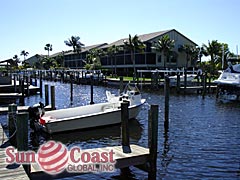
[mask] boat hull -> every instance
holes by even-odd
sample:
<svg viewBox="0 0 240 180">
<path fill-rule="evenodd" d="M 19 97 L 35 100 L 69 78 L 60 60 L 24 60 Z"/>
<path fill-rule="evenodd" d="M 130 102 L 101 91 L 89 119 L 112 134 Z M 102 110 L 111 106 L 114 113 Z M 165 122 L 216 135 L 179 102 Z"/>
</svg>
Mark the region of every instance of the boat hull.
<svg viewBox="0 0 240 180">
<path fill-rule="evenodd" d="M 43 125 L 43 130 L 46 132 L 51 134 L 66 131 L 81 129 L 93 128 L 103 126 L 111 125 L 121 123 L 121 109 L 116 109 L 97 113 L 93 114 L 91 114 L 88 116 L 81 116 L 71 117 L 70 119 L 54 121 L 49 123 L 45 123 L 44 127 Z M 145 101 L 146 100 L 142 100 L 141 104 L 129 107 L 129 119 L 131 119 L 136 118 L 141 109 L 141 107 Z"/>
</svg>

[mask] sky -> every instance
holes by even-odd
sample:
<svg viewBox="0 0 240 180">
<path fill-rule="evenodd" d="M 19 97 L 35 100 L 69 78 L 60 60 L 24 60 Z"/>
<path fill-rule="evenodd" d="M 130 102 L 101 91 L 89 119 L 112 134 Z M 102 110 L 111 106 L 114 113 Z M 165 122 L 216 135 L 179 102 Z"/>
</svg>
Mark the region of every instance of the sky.
<svg viewBox="0 0 240 180">
<path fill-rule="evenodd" d="M 17 54 L 22 60 L 23 58 L 20 54 L 22 50 L 29 52 L 28 58 L 37 54 L 47 54 L 44 48 L 47 43 L 52 44 L 53 50 L 50 54 L 72 49 L 64 44 L 64 41 L 69 39 L 72 36 L 79 36 L 82 43 L 86 46 L 104 43 L 111 43 L 122 38 L 126 38 L 129 34 L 134 35 L 138 35 L 160 31 L 164 30 L 175 29 L 199 45 L 207 44 L 209 40 L 217 40 L 222 43 L 227 43 L 232 53 L 240 54 L 240 0 L 203 0 L 199 1 L 193 0 L 122 0 L 118 1 L 110 0 L 2 0 L 0 3 L 0 37 L 1 41 L 0 56 L 0 61 L 11 58 Z"/>
</svg>

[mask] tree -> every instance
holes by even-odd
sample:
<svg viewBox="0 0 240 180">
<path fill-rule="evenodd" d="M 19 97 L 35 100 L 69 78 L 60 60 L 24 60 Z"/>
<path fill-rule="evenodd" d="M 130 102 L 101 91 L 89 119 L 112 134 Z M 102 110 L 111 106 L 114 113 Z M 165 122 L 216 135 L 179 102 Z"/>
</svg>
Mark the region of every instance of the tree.
<svg viewBox="0 0 240 180">
<path fill-rule="evenodd" d="M 164 57 L 164 68 L 166 68 L 166 60 L 170 54 L 172 50 L 174 47 L 174 40 L 171 40 L 169 36 L 170 35 L 166 35 L 162 36 L 156 43 L 155 41 L 153 48 L 157 50 L 155 51 L 161 52 L 159 53 L 163 53 Z"/>
<path fill-rule="evenodd" d="M 118 46 L 113 45 L 111 46 L 107 49 L 107 50 L 106 54 L 110 57 L 111 61 L 112 71 L 112 78 L 113 76 L 113 70 L 114 68 L 114 72 L 116 75 L 116 55 L 119 51 L 120 50 Z M 113 69 L 113 59 L 115 60 L 114 63 L 115 66 L 114 67 Z"/>
<path fill-rule="evenodd" d="M 216 40 L 214 40 L 210 41 L 212 42 L 208 41 L 208 45 L 203 44 L 203 54 L 206 56 L 210 56 L 210 68 L 212 72 L 215 70 L 215 66 L 217 62 L 218 62 L 221 57 L 221 50 L 222 46 L 221 43 L 220 43 Z"/>
<path fill-rule="evenodd" d="M 27 51 L 23 50 L 22 50 L 20 55 L 23 56 L 24 56 L 24 62 L 27 55 L 28 56 L 29 53 Z"/>
<path fill-rule="evenodd" d="M 48 70 L 48 69 L 57 67 L 57 63 L 55 59 L 53 58 L 48 57 L 44 57 L 41 61 L 41 63 L 44 69 Z"/>
<path fill-rule="evenodd" d="M 68 46 L 73 47 L 73 51 L 79 53 L 81 52 L 81 48 L 85 45 L 83 44 L 79 41 L 80 39 L 80 37 L 78 36 L 71 36 L 71 38 L 68 38 L 70 39 L 64 41 L 64 43 Z"/>
<path fill-rule="evenodd" d="M 124 45 L 127 51 L 128 50 L 129 50 L 131 54 L 131 60 L 133 64 L 134 74 L 134 78 L 136 75 L 135 59 L 135 54 L 137 51 L 142 52 L 145 47 L 145 46 L 142 41 L 141 41 L 137 35 L 136 34 L 133 38 L 129 33 L 129 37 L 128 40 L 124 40 Z"/>
<path fill-rule="evenodd" d="M 52 44 L 46 44 L 44 48 L 47 52 L 48 50 L 48 58 L 49 56 L 49 51 L 52 51 Z"/>
<path fill-rule="evenodd" d="M 185 45 L 180 46 L 178 50 L 180 51 L 178 52 L 185 52 L 186 54 L 186 63 L 185 67 L 188 68 L 188 63 L 194 61 L 196 62 L 198 58 L 199 52 L 200 49 L 195 46 L 187 44 L 183 44 Z"/>
<path fill-rule="evenodd" d="M 19 59 L 18 55 L 14 55 L 13 60 L 13 66 L 16 68 L 18 68 L 18 64 L 20 63 L 20 57 Z"/>
<path fill-rule="evenodd" d="M 91 49 L 88 53 L 86 57 L 85 66 L 86 69 L 99 69 L 101 67 L 101 63 L 100 58 L 104 53 L 102 49 L 98 49 L 94 48 L 95 49 Z"/>
<path fill-rule="evenodd" d="M 80 54 L 81 50 L 84 45 L 84 44 L 80 42 L 80 37 L 78 36 L 71 36 L 71 38 L 68 38 L 70 39 L 64 41 L 64 43 L 68 46 L 73 47 L 73 52 L 77 52 L 77 53 L 79 56 L 80 59 Z"/>
</svg>

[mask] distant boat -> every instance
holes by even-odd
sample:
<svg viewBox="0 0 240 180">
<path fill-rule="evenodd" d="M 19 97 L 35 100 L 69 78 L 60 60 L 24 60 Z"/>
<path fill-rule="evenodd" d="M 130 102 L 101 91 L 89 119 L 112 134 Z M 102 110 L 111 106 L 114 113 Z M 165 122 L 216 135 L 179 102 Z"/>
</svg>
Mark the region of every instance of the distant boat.
<svg viewBox="0 0 240 180">
<path fill-rule="evenodd" d="M 141 99 L 141 94 L 137 87 L 133 87 L 128 84 L 125 89 L 124 93 L 120 96 L 116 96 L 107 90 L 106 93 L 108 102 L 96 104 L 77 107 L 50 111 L 47 112 L 36 121 L 35 122 L 35 127 L 36 125 L 38 130 L 39 126 L 44 131 L 51 134 L 60 132 L 80 129 L 93 128 L 101 126 L 104 126 L 121 123 L 121 104 L 124 100 L 129 102 L 129 118 L 131 119 L 136 118 L 141 109 L 141 106 L 145 103 L 145 99 Z"/>
</svg>

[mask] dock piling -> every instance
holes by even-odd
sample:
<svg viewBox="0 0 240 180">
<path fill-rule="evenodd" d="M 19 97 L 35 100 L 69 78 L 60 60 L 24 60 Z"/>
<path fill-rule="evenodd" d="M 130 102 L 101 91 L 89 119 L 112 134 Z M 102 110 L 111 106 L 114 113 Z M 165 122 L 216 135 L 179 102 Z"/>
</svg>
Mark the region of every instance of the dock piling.
<svg viewBox="0 0 240 180">
<path fill-rule="evenodd" d="M 120 85 L 119 90 L 120 88 L 120 95 L 123 91 L 123 76 L 120 76 Z"/>
<path fill-rule="evenodd" d="M 157 156 L 158 138 L 158 105 L 151 105 L 149 112 L 148 125 L 148 144 L 150 153 L 149 157 L 149 161 L 150 167 L 148 175 L 148 179 L 156 179 L 157 165 Z"/>
<path fill-rule="evenodd" d="M 93 97 L 93 76 L 91 76 L 91 98 L 90 105 L 94 104 Z"/>
<path fill-rule="evenodd" d="M 55 86 L 51 86 L 51 109 L 54 110 L 56 109 L 55 104 Z"/>
<path fill-rule="evenodd" d="M 45 84 L 45 106 L 49 105 L 49 88 L 48 84 Z"/>
<path fill-rule="evenodd" d="M 17 147 L 18 151 L 24 151 L 28 150 L 28 115 L 29 117 L 28 112 L 22 112 L 17 114 L 17 123 L 16 121 L 17 128 L 16 126 L 17 130 L 16 135 L 17 143 Z"/>
<path fill-rule="evenodd" d="M 42 71 L 40 71 L 40 97 L 42 97 L 42 84 L 43 86 L 42 77 Z"/>
<path fill-rule="evenodd" d="M 10 104 L 8 107 L 8 124 L 9 134 L 9 138 L 11 145 L 16 146 L 16 121 L 17 105 L 15 104 Z"/>
<path fill-rule="evenodd" d="M 180 91 L 180 74 L 178 72 L 177 77 L 177 92 L 179 95 Z"/>
<path fill-rule="evenodd" d="M 70 103 L 72 106 L 73 102 L 73 75 L 70 75 Z"/>
<path fill-rule="evenodd" d="M 124 102 L 122 103 L 121 104 L 121 128 L 122 144 L 122 148 L 124 153 L 131 153 L 130 143 L 129 138 L 129 128 L 128 124 L 129 114 L 128 105 L 129 107 L 129 102 Z"/>
<path fill-rule="evenodd" d="M 170 88 L 169 83 L 170 85 L 170 80 L 168 76 L 165 76 L 164 92 L 165 98 L 165 116 L 164 125 L 165 129 L 168 129 L 169 123 L 169 100 Z"/>
</svg>

